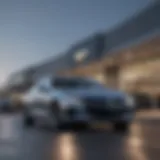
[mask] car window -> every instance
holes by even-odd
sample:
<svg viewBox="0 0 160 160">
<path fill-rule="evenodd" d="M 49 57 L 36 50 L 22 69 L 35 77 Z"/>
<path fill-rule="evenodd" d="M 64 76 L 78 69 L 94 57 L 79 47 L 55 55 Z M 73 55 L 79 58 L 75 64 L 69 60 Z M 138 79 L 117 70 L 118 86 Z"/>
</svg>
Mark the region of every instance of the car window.
<svg viewBox="0 0 160 160">
<path fill-rule="evenodd" d="M 66 88 L 70 88 L 85 87 L 90 87 L 94 85 L 98 85 L 99 84 L 94 81 L 88 79 L 80 78 L 56 78 L 55 80 L 54 78 L 52 85 L 56 88 L 63 88 L 61 89 Z"/>
<path fill-rule="evenodd" d="M 54 87 L 57 88 L 68 88 L 69 86 L 69 88 L 73 87 L 77 87 L 77 85 L 78 85 L 76 81 L 72 80 L 64 79 L 55 79 L 53 83 Z"/>
</svg>

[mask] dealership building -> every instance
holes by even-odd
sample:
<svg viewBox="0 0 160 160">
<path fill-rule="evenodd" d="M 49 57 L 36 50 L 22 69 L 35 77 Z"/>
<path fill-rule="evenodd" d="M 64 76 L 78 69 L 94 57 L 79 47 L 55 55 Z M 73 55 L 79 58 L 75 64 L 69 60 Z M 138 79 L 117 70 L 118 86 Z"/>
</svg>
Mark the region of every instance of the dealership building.
<svg viewBox="0 0 160 160">
<path fill-rule="evenodd" d="M 96 79 L 107 86 L 118 89 L 123 90 L 130 93 L 144 93 L 154 98 L 160 98 L 160 30 L 160 3 L 157 1 L 130 18 L 123 23 L 107 32 L 99 33 L 92 35 L 78 42 L 73 45 L 65 52 L 59 56 L 42 64 L 37 65 L 18 73 L 21 77 L 26 77 L 21 79 L 21 84 L 26 81 L 39 79 L 44 76 L 57 74 L 62 75 L 69 75 L 88 76 L 92 77 Z M 16 76 L 13 75 L 10 80 L 11 83 Z"/>
</svg>

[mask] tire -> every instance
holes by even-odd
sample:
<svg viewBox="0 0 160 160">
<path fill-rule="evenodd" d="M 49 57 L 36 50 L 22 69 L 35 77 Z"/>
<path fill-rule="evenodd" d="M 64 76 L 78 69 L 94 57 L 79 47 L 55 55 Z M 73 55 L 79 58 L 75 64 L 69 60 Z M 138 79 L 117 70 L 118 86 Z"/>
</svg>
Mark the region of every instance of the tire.
<svg viewBox="0 0 160 160">
<path fill-rule="evenodd" d="M 129 125 L 130 127 L 129 123 L 125 122 L 117 122 L 119 123 L 115 123 L 114 126 L 115 131 L 119 131 L 126 132 L 129 130 Z"/>
<path fill-rule="evenodd" d="M 28 127 L 32 127 L 34 125 L 34 121 L 33 117 L 27 116 L 25 116 L 24 119 L 24 126 Z"/>
</svg>

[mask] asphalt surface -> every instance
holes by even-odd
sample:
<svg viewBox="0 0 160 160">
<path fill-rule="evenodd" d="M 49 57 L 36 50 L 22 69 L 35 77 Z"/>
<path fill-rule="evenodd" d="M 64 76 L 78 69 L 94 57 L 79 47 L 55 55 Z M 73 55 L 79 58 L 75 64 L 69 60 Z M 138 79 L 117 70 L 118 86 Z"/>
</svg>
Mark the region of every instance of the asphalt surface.
<svg viewBox="0 0 160 160">
<path fill-rule="evenodd" d="M 71 131 L 64 133 L 59 133 L 55 132 L 43 127 L 33 128 L 28 129 L 23 127 L 22 122 L 22 118 L 20 114 L 15 115 L 7 114 L 0 114 L 0 160 L 160 160 L 160 120 L 153 120 L 150 118 L 145 117 L 145 118 L 136 118 L 131 127 L 129 133 L 115 133 L 110 126 L 99 128 L 95 131 L 83 132 L 79 132 Z"/>
</svg>

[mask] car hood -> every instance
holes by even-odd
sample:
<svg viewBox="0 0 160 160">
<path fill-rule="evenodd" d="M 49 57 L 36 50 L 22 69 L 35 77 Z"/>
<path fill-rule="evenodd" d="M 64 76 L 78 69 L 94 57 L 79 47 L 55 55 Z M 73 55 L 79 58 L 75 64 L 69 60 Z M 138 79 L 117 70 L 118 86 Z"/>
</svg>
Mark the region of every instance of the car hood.
<svg viewBox="0 0 160 160">
<path fill-rule="evenodd" d="M 68 95 L 75 96 L 77 98 L 83 98 L 81 99 L 88 97 L 97 97 L 112 98 L 117 97 L 121 98 L 120 97 L 122 98 L 126 95 L 122 92 L 106 88 L 97 87 L 93 87 L 91 88 L 86 88 L 70 89 L 64 90 L 62 91 Z"/>
</svg>

